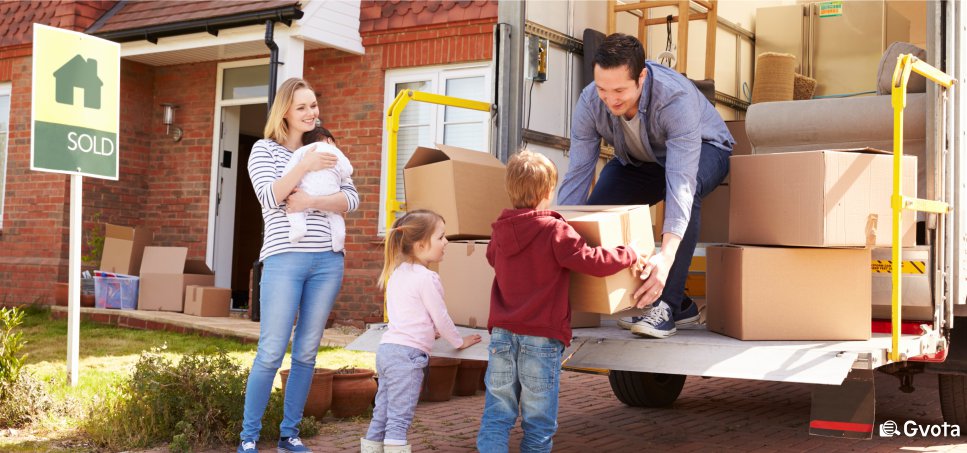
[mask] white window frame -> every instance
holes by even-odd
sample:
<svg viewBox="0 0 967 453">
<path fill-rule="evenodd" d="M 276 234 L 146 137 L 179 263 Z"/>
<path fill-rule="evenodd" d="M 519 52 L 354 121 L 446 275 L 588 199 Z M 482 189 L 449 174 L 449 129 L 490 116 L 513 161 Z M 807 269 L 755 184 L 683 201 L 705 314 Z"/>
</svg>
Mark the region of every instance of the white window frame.
<svg viewBox="0 0 967 453">
<path fill-rule="evenodd" d="M 389 126 L 385 114 L 396 95 L 395 88 L 397 84 L 428 81 L 430 86 L 429 93 L 445 94 L 446 82 L 451 79 L 483 76 L 483 88 L 486 95 L 485 101 L 492 103 L 492 67 L 489 61 L 477 63 L 441 66 L 429 66 L 389 70 L 385 73 L 384 82 L 383 134 L 382 141 L 380 191 L 380 197 L 377 234 L 382 237 L 385 233 L 386 214 L 385 205 L 386 201 L 387 161 Z M 430 104 L 435 110 L 431 116 L 430 135 L 434 143 L 444 143 L 444 130 L 445 106 Z M 482 150 L 488 153 L 491 147 L 491 121 L 485 121 L 482 125 L 484 141 Z M 401 186 L 404 182 L 400 179 L 396 183 Z"/>
<path fill-rule="evenodd" d="M 3 228 L 6 185 L 6 178 L 9 146 L 9 137 L 10 109 L 12 109 L 12 85 L 8 82 L 0 83 L 0 96 L 7 96 L 10 100 L 7 115 L 7 130 L 0 130 L 0 135 L 4 135 L 3 147 L 0 151 L 0 232 Z"/>
</svg>

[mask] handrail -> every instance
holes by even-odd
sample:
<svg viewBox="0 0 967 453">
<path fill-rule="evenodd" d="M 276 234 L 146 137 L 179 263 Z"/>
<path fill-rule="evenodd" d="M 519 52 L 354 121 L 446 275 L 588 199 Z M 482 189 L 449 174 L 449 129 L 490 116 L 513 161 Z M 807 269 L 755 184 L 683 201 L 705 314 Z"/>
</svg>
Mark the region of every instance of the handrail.
<svg viewBox="0 0 967 453">
<path fill-rule="evenodd" d="M 486 102 L 465 99 L 411 90 L 407 89 L 400 92 L 391 103 L 387 110 L 387 123 L 389 127 L 389 132 L 387 154 L 387 189 L 385 206 L 386 212 L 385 230 L 389 232 L 396 217 L 396 213 L 405 211 L 405 204 L 400 202 L 396 196 L 397 183 L 396 178 L 397 171 L 398 137 L 400 116 L 403 110 L 411 100 L 414 101 L 469 109 L 487 112 L 491 112 L 491 104 Z"/>
<path fill-rule="evenodd" d="M 909 54 L 902 54 L 897 57 L 897 62 L 892 81 L 892 106 L 894 111 L 893 164 L 893 193 L 891 198 L 892 218 L 892 252 L 891 275 L 892 280 L 891 319 L 892 324 L 890 360 L 894 362 L 907 359 L 899 354 L 899 341 L 901 318 L 902 246 L 900 236 L 903 210 L 922 211 L 945 215 L 951 209 L 947 203 L 940 201 L 920 199 L 913 197 L 904 197 L 901 192 L 903 144 L 903 111 L 906 105 L 906 91 L 911 72 L 915 72 L 938 84 L 945 90 L 949 88 L 956 82 L 954 78 Z"/>
</svg>

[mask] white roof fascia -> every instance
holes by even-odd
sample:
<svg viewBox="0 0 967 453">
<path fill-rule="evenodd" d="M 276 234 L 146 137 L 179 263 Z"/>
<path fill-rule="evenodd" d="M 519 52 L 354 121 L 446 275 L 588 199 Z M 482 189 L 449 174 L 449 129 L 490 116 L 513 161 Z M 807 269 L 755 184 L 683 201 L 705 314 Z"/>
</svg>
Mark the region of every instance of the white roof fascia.
<svg viewBox="0 0 967 453">
<path fill-rule="evenodd" d="M 128 57 L 151 54 L 234 44 L 239 43 L 260 42 L 265 40 L 265 25 L 254 25 L 242 27 L 232 28 L 220 30 L 217 37 L 205 32 L 159 38 L 157 45 L 144 40 L 121 43 L 121 57 Z"/>
</svg>

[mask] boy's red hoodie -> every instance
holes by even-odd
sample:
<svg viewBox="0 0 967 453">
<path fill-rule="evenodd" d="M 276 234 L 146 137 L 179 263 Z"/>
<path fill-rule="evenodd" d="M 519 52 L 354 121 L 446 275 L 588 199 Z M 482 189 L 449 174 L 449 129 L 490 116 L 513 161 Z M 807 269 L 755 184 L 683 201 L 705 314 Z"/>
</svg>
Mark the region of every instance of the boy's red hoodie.
<svg viewBox="0 0 967 453">
<path fill-rule="evenodd" d="M 620 246 L 614 249 L 588 246 L 582 237 L 556 212 L 549 210 L 519 209 L 505 209 L 492 227 L 493 231 L 486 255 L 496 274 L 492 289 L 488 330 L 499 327 L 520 335 L 538 336 L 557 339 L 569 346 L 571 338 L 569 294 L 570 272 L 574 271 L 601 277 L 611 275 L 621 271 L 631 272 L 630 267 L 638 260 L 635 252 L 628 247 Z"/>
</svg>

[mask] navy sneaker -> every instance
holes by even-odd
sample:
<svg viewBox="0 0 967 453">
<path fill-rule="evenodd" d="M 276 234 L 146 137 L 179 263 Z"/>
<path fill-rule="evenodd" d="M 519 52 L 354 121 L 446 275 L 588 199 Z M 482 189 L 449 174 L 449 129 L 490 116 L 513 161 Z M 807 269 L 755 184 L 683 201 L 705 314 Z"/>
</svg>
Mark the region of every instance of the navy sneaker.
<svg viewBox="0 0 967 453">
<path fill-rule="evenodd" d="M 677 331 L 675 323 L 671 317 L 671 309 L 668 304 L 663 301 L 659 301 L 644 317 L 640 322 L 633 325 L 630 330 L 634 334 L 645 337 L 658 338 L 667 338 L 675 334 Z"/>
<path fill-rule="evenodd" d="M 242 440 L 240 444 L 237 449 L 236 453 L 258 453 L 256 442 L 252 440 Z"/>
<path fill-rule="evenodd" d="M 298 437 L 283 437 L 279 439 L 277 447 L 277 453 L 311 453 L 311 450 L 304 446 L 300 438 Z"/>
<path fill-rule="evenodd" d="M 698 307 L 690 298 L 685 297 L 682 302 L 683 307 L 681 312 L 675 322 L 676 328 L 688 326 L 696 324 L 700 318 Z M 617 325 L 623 329 L 629 330 L 635 325 L 642 323 L 648 316 L 650 311 L 654 307 L 654 303 L 649 310 L 638 316 L 628 317 L 622 317 L 617 320 Z"/>
</svg>

